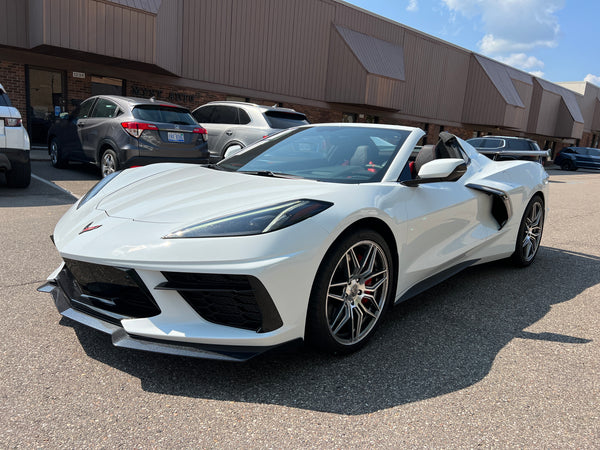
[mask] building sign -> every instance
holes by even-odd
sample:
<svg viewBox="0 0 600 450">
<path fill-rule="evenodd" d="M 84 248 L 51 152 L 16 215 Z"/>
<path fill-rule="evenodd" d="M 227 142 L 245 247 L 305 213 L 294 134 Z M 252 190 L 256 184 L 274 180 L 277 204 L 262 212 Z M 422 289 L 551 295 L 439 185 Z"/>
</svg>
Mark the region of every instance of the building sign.
<svg viewBox="0 0 600 450">
<path fill-rule="evenodd" d="M 190 103 L 194 103 L 195 99 L 195 96 L 174 91 L 169 91 L 161 89 L 151 89 L 134 85 L 131 88 L 131 92 L 133 96 L 144 98 L 149 98 L 153 97 L 159 99 L 166 100 L 175 103 L 182 103 L 186 102 Z"/>
<path fill-rule="evenodd" d="M 75 78 L 80 78 L 85 79 L 85 73 L 79 72 L 72 72 L 72 76 Z"/>
</svg>

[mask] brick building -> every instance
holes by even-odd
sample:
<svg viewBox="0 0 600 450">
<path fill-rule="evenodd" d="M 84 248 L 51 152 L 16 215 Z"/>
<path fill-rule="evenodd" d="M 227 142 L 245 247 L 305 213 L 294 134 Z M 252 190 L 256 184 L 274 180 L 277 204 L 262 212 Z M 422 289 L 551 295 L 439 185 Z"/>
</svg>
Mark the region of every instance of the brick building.
<svg viewBox="0 0 600 450">
<path fill-rule="evenodd" d="M 205 0 L 199 3 L 180 0 L 0 0 L 0 80 L 23 116 L 33 142 L 44 145 L 47 128 L 59 113 L 71 110 L 84 99 L 94 94 L 109 93 L 162 99 L 193 108 L 212 100 L 236 99 L 263 104 L 278 104 L 304 112 L 312 122 L 353 121 L 416 125 L 427 131 L 426 141 L 433 142 L 442 129 L 466 138 L 489 133 L 524 136 L 537 140 L 542 148 L 559 149 L 566 144 L 598 146 L 600 131 L 600 89 L 588 83 L 554 84 L 338 0 Z"/>
</svg>

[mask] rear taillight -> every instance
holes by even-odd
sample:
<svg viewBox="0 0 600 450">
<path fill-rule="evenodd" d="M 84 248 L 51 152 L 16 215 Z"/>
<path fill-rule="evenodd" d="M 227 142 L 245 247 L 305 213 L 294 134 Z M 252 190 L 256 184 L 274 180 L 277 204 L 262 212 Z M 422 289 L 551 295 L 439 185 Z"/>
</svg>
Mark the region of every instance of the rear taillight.
<svg viewBox="0 0 600 450">
<path fill-rule="evenodd" d="M 7 127 L 20 127 L 22 124 L 22 119 L 20 118 L 4 118 L 4 125 Z"/>
<path fill-rule="evenodd" d="M 153 130 L 157 131 L 158 127 L 154 124 L 139 122 L 122 122 L 121 124 L 125 131 L 135 138 L 139 138 L 144 130 Z"/>
<path fill-rule="evenodd" d="M 194 128 L 193 133 L 197 134 L 201 134 L 203 141 L 207 142 L 207 130 L 201 127 L 196 127 L 198 128 Z"/>
</svg>

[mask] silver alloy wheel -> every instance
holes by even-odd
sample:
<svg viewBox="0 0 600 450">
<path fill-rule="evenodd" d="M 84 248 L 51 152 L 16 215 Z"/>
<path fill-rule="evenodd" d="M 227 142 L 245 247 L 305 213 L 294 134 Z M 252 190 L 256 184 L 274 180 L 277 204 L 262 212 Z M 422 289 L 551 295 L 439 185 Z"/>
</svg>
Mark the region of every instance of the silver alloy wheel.
<svg viewBox="0 0 600 450">
<path fill-rule="evenodd" d="M 105 177 L 112 173 L 116 171 L 116 162 L 111 152 L 107 151 L 103 154 L 102 159 L 102 173 L 103 177 Z"/>
<path fill-rule="evenodd" d="M 58 163 L 58 145 L 55 140 L 52 140 L 50 146 L 50 153 L 51 163 L 56 166 Z"/>
<path fill-rule="evenodd" d="M 536 201 L 531 205 L 531 209 L 525 220 L 525 230 L 522 244 L 523 250 L 523 256 L 526 262 L 531 261 L 535 256 L 539 247 L 542 233 L 543 219 L 543 206 L 540 201 Z"/>
<path fill-rule="evenodd" d="M 356 243 L 340 258 L 331 277 L 327 293 L 326 305 L 327 321 L 331 335 L 338 342 L 345 345 L 355 344 L 367 336 L 378 321 L 384 309 L 388 291 L 388 282 L 390 278 L 388 261 L 382 248 L 375 242 L 367 240 Z"/>
</svg>

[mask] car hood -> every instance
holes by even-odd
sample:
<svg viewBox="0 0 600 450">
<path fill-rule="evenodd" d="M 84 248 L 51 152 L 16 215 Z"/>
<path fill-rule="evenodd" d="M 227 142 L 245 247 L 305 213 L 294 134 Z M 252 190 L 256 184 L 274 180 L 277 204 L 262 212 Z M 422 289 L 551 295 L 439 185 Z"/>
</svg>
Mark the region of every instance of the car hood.
<svg viewBox="0 0 600 450">
<path fill-rule="evenodd" d="M 339 193 L 341 185 L 332 183 L 323 183 L 310 180 L 283 179 L 232 172 L 228 172 L 190 165 L 186 165 L 176 169 L 160 172 L 133 182 L 108 194 L 98 202 L 94 208 L 105 211 L 110 217 L 131 219 L 144 222 L 185 224 L 209 219 L 295 199 L 334 199 Z"/>
</svg>

